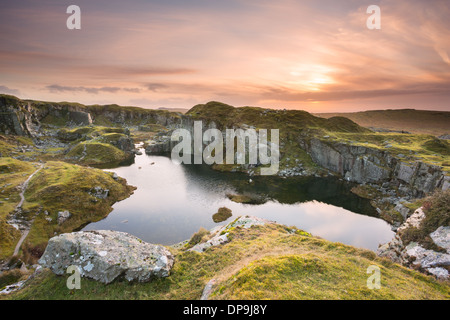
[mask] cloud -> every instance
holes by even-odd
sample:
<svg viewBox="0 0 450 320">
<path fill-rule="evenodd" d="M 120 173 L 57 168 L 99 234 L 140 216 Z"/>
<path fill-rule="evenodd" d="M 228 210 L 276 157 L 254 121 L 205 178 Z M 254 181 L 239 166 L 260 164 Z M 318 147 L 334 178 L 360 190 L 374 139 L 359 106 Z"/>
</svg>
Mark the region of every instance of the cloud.
<svg viewBox="0 0 450 320">
<path fill-rule="evenodd" d="M 151 91 L 155 92 L 161 89 L 165 89 L 169 87 L 168 85 L 160 83 L 148 83 L 147 85 L 146 83 L 146 88 Z"/>
<path fill-rule="evenodd" d="M 221 100 L 237 105 L 276 103 L 291 105 L 301 102 L 321 101 L 330 107 L 335 103 L 357 103 L 358 98 L 365 101 L 379 99 L 381 108 L 386 101 L 416 102 L 421 98 L 423 107 L 432 107 L 422 95 L 431 95 L 444 107 L 449 105 L 450 99 L 444 88 L 450 87 L 450 9 L 447 0 L 375 0 L 381 7 L 382 30 L 368 30 L 366 26 L 368 4 L 354 0 L 307 0 L 253 1 L 237 0 L 147 1 L 133 0 L 129 2 L 81 0 L 79 4 L 82 9 L 82 29 L 78 32 L 69 32 L 65 26 L 65 6 L 27 0 L 0 4 L 0 38 L 2 45 L 0 52 L 0 82 L 34 94 L 46 83 L 45 93 L 67 100 L 75 96 L 86 101 L 94 101 L 97 94 L 116 103 L 128 103 L 131 98 L 146 104 L 159 102 L 185 107 L 196 101 Z"/>
<path fill-rule="evenodd" d="M 0 92 L 5 94 L 9 94 L 18 96 L 20 95 L 20 91 L 16 89 L 13 89 L 6 86 L 0 85 Z"/>
<path fill-rule="evenodd" d="M 55 84 L 51 85 L 49 85 L 45 87 L 47 90 L 53 93 L 68 92 L 84 92 L 92 94 L 98 94 L 102 92 L 109 93 L 116 93 L 120 91 L 123 91 L 135 93 L 139 93 L 141 90 L 138 88 L 131 88 L 109 87 L 96 87 L 74 86 L 63 86 Z"/>
</svg>

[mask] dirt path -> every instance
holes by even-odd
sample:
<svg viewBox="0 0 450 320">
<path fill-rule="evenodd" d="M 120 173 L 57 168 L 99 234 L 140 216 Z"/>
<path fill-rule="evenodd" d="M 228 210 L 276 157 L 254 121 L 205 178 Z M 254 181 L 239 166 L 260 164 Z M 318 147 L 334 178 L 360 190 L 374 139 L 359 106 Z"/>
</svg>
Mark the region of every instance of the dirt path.
<svg viewBox="0 0 450 320">
<path fill-rule="evenodd" d="M 29 183 L 35 174 L 36 174 L 42 169 L 44 165 L 42 163 L 39 168 L 28 177 L 26 181 L 22 184 L 21 188 L 22 190 L 20 194 L 21 199 L 19 203 L 16 207 L 16 212 L 18 213 L 22 211 L 22 206 L 25 200 L 25 196 L 24 195 L 27 189 Z M 16 245 L 13 255 L 14 256 L 18 255 L 21 246 L 23 242 L 27 236 L 30 230 L 30 228 L 25 227 L 22 232 L 22 236 L 21 237 Z"/>
</svg>

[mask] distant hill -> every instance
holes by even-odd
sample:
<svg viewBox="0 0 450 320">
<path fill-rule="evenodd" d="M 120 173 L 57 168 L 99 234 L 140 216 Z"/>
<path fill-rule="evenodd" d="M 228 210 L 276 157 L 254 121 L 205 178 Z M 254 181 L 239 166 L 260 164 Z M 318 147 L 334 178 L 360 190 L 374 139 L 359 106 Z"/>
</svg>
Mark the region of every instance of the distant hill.
<svg viewBox="0 0 450 320">
<path fill-rule="evenodd" d="M 336 132 L 358 133 L 371 132 L 346 117 L 331 117 L 326 119 L 322 117 L 318 117 L 302 110 L 283 110 L 267 109 L 256 107 L 235 107 L 219 102 L 211 101 L 205 104 L 199 104 L 190 109 L 186 114 L 194 119 L 208 120 L 213 121 L 222 128 L 230 128 L 237 126 L 245 125 L 260 128 L 272 128 L 283 129 L 282 134 L 286 134 L 306 130 L 313 128 Z M 324 133 L 320 130 L 320 134 Z"/>
<path fill-rule="evenodd" d="M 160 110 L 166 110 L 172 112 L 178 112 L 184 114 L 190 109 L 180 108 L 173 108 L 165 107 L 161 107 L 157 109 Z"/>
<path fill-rule="evenodd" d="M 396 110 L 388 109 L 386 110 L 379 110 L 348 113 L 319 113 L 313 114 L 320 117 L 329 118 L 339 116 L 345 117 L 364 127 L 397 131 L 405 131 L 413 133 L 418 133 L 431 134 L 437 136 L 450 133 L 450 112 L 444 111 L 431 111 L 408 109 L 400 109 Z"/>
</svg>

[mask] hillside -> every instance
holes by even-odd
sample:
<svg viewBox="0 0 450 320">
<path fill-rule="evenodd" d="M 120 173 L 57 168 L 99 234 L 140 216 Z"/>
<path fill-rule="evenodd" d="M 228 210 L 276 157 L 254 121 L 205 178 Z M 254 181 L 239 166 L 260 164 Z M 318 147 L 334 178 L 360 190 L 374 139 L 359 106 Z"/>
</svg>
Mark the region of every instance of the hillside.
<svg viewBox="0 0 450 320">
<path fill-rule="evenodd" d="M 347 118 L 341 117 L 332 117 L 328 119 L 317 117 L 305 111 L 299 110 L 281 110 L 267 109 L 256 107 L 235 107 L 219 102 L 212 101 L 205 104 L 199 104 L 190 109 L 186 114 L 194 119 L 200 119 L 209 121 L 213 121 L 221 127 L 225 127 L 229 128 L 242 125 L 253 126 L 257 128 L 275 129 L 279 129 L 281 134 L 288 134 L 292 131 L 301 131 L 305 129 L 324 129 L 337 132 L 347 132 L 358 133 L 369 132 L 371 131 L 360 126 Z"/>
<path fill-rule="evenodd" d="M 450 133 L 450 112 L 440 111 L 432 111 L 408 109 L 393 110 L 389 109 L 387 110 L 379 110 L 348 113 L 318 113 L 313 115 L 325 118 L 340 116 L 350 119 L 363 127 L 392 130 L 397 132 L 406 131 L 411 133 L 424 134 L 429 134 L 439 136 Z"/>
<path fill-rule="evenodd" d="M 268 185 L 279 179 L 296 176 L 333 177 L 356 184 L 354 192 L 371 200 L 380 217 L 397 227 L 415 208 L 417 200 L 436 190 L 447 190 L 450 185 L 450 145 L 447 141 L 428 134 L 412 134 L 388 132 L 374 132 L 343 116 L 324 118 L 299 110 L 274 110 L 255 107 L 235 107 L 214 101 L 194 106 L 184 115 L 161 110 L 152 110 L 114 105 L 88 106 L 72 103 L 41 102 L 2 95 L 0 99 L 0 184 L 3 197 L 0 212 L 1 258 L 6 264 L 16 248 L 20 254 L 10 261 L 20 259 L 30 266 L 34 264 L 53 235 L 77 230 L 86 223 L 99 220 L 110 212 L 112 204 L 129 196 L 134 191 L 123 179 L 88 166 L 116 165 L 135 155 L 134 142 L 148 142 L 168 143 L 175 128 L 191 129 L 195 120 L 202 120 L 205 128 L 212 126 L 220 129 L 233 128 L 278 129 L 280 134 L 280 167 L 276 175 L 263 181 Z M 245 230 L 231 226 L 227 243 L 199 254 L 180 247 L 171 248 L 177 260 L 171 277 L 146 284 L 125 284 L 119 281 L 107 287 L 86 279 L 82 290 L 68 293 L 64 279 L 45 271 L 30 282 L 30 286 L 12 298 L 99 298 L 198 299 L 206 283 L 213 278 L 218 281 L 210 298 L 231 299 L 258 299 L 266 297 L 274 299 L 376 299 L 449 298 L 448 285 L 375 256 L 373 252 L 329 242 L 285 226 L 269 224 Z M 373 264 L 379 266 L 387 280 L 380 291 L 368 290 L 365 284 L 367 267 Z M 261 165 L 214 165 L 216 170 L 246 173 L 249 178 L 258 175 Z M 20 200 L 19 192 L 28 178 L 29 182 L 23 193 L 24 201 L 21 210 L 14 210 Z M 15 231 L 10 221 L 21 223 L 25 229 Z M 68 219 L 60 221 L 66 212 L 70 214 Z M 20 235 L 27 237 L 21 247 Z M 203 234 L 199 238 L 205 241 L 210 237 Z M 244 202 L 242 195 L 233 195 Z"/>
<path fill-rule="evenodd" d="M 81 290 L 68 290 L 66 286 L 67 276 L 57 276 L 47 270 L 39 274 L 22 290 L 9 296 L 10 299 L 155 299 L 199 300 L 207 283 L 213 284 L 208 299 L 382 299 L 448 299 L 450 295 L 450 288 L 447 282 L 438 281 L 419 272 L 402 267 L 385 258 L 379 258 L 372 252 L 320 239 L 300 230 L 269 222 L 250 226 L 252 217 L 242 217 L 246 221 L 239 225 L 239 218 L 225 226 L 221 234 L 227 234 L 228 242 L 211 247 L 202 252 L 189 250 L 189 246 L 180 248 L 168 247 L 175 257 L 175 262 L 168 278 L 159 278 L 147 283 L 116 281 L 107 285 L 85 278 L 81 278 Z M 368 271 L 369 266 L 380 268 L 380 289 L 370 289 L 367 284 L 369 276 Z M 208 234 L 193 243 L 199 245 L 208 240 L 213 235 Z"/>
</svg>

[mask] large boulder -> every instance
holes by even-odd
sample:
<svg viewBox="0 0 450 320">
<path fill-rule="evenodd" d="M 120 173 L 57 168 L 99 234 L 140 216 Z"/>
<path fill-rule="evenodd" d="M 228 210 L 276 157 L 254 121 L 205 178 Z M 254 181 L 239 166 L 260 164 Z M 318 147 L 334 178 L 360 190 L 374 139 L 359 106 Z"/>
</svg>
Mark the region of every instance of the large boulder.
<svg viewBox="0 0 450 320">
<path fill-rule="evenodd" d="M 101 230 L 67 233 L 51 238 L 46 249 L 39 262 L 42 266 L 49 268 L 56 274 L 61 275 L 65 274 L 68 267 L 73 265 L 78 267 L 81 275 L 107 284 L 122 276 L 129 281 L 147 282 L 154 277 L 167 277 L 174 262 L 174 258 L 168 249 L 162 246 L 144 242 L 140 239 L 124 232 Z"/>
</svg>

